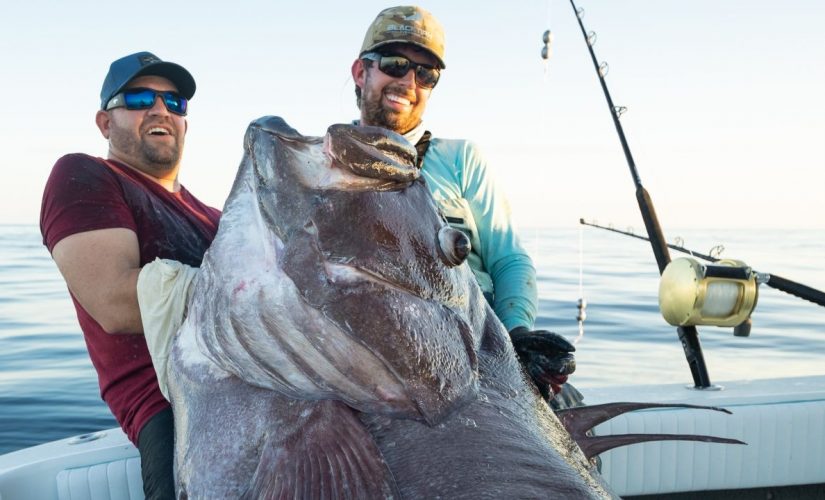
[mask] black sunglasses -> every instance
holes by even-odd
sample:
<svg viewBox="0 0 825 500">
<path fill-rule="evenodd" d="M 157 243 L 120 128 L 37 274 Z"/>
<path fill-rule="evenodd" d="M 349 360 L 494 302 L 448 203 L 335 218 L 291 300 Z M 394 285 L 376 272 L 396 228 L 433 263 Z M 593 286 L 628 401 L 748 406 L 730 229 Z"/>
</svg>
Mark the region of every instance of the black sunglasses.
<svg viewBox="0 0 825 500">
<path fill-rule="evenodd" d="M 378 62 L 378 68 L 385 74 L 394 78 L 401 78 L 405 76 L 411 68 L 415 70 L 415 80 L 417 85 L 423 88 L 432 89 L 438 82 L 440 75 L 440 69 L 436 67 L 414 62 L 403 56 L 399 55 L 384 55 L 376 53 L 366 53 L 361 56 L 362 59 L 366 59 Z"/>
<path fill-rule="evenodd" d="M 154 106 L 155 100 L 159 96 L 168 110 L 172 113 L 184 116 L 187 114 L 187 110 L 188 100 L 175 92 L 171 91 L 159 91 L 147 88 L 131 88 L 124 91 L 113 96 L 107 104 L 105 109 L 108 110 L 119 107 L 125 107 L 130 110 L 135 110 L 148 109 Z"/>
</svg>

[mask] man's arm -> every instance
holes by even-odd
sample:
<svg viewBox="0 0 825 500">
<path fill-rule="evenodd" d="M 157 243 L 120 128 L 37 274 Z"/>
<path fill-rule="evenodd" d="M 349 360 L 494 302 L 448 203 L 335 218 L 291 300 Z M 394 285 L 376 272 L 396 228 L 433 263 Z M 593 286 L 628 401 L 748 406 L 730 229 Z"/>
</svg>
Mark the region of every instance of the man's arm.
<svg viewBox="0 0 825 500">
<path fill-rule="evenodd" d="M 132 230 L 123 228 L 111 228 L 77 233 L 66 237 L 58 242 L 52 249 L 52 255 L 71 292 L 82 306 L 101 326 L 108 333 L 143 333 L 137 297 L 136 285 L 140 269 L 139 245 L 136 234 Z"/>
<path fill-rule="evenodd" d="M 457 161 L 463 166 L 462 195 L 468 202 L 477 228 L 480 248 L 475 249 L 482 259 L 485 267 L 493 282 L 495 299 L 494 308 L 496 314 L 508 330 L 521 326 L 532 329 L 537 311 L 537 297 L 536 272 L 531 259 L 522 246 L 512 226 L 509 203 L 489 170 L 487 162 L 475 144 L 466 143 Z"/>
<path fill-rule="evenodd" d="M 536 272 L 531 259 L 520 243 L 512 227 L 509 206 L 505 198 L 488 172 L 486 162 L 473 145 L 469 145 L 464 158 L 466 187 L 464 193 L 470 204 L 479 234 L 481 256 L 493 282 L 495 298 L 494 310 L 509 332 L 515 350 L 522 364 L 544 398 L 548 400 L 555 394 L 561 391 L 561 387 L 575 370 L 575 347 L 560 335 L 544 330 L 533 330 L 537 307 Z"/>
</svg>

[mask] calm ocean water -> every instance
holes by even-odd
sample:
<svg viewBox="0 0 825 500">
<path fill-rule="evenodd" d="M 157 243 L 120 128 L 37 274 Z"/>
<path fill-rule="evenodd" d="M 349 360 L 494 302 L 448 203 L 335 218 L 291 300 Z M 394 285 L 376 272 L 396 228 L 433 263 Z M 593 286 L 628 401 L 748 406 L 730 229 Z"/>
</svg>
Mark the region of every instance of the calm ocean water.
<svg viewBox="0 0 825 500">
<path fill-rule="evenodd" d="M 580 296 L 579 261 L 583 270 L 583 295 L 588 303 L 584 337 L 577 343 L 578 370 L 571 380 L 586 394 L 587 387 L 652 383 L 692 383 L 676 333 L 659 315 L 657 303 L 658 272 L 648 243 L 595 228 L 525 230 L 521 235 L 539 270 L 540 316 L 536 325 L 562 333 L 572 340 L 577 335 L 576 302 Z M 116 425 L 100 396 L 96 378 L 64 284 L 34 226 L 0 226 L 0 441 L 0 453 Z M 825 374 L 825 309 L 762 285 L 750 338 L 733 337 L 730 328 L 702 327 L 699 331 L 712 382 Z M 669 241 L 681 235 L 685 246 L 706 254 L 713 245 L 725 244 L 724 257 L 743 260 L 758 271 L 774 273 L 825 291 L 825 230 L 695 230 L 676 232 L 665 230 Z"/>
</svg>

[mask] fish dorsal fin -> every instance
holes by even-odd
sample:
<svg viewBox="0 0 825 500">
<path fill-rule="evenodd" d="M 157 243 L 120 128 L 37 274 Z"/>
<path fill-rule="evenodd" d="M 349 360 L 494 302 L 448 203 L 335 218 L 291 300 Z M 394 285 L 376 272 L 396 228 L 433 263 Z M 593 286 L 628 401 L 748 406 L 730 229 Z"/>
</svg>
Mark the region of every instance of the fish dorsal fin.
<svg viewBox="0 0 825 500">
<path fill-rule="evenodd" d="M 393 478 L 382 456 L 373 439 L 352 409 L 340 402 L 330 401 L 309 402 L 301 401 L 296 403 L 307 407 L 301 412 L 301 422 L 297 425 L 284 428 L 266 442 L 262 451 L 259 463 L 249 487 L 242 498 L 247 499 L 274 498 L 308 498 L 327 499 L 350 498 L 400 498 Z"/>
<path fill-rule="evenodd" d="M 564 426 L 582 450 L 585 456 L 589 459 L 603 452 L 617 447 L 644 442 L 664 440 L 676 440 L 710 442 L 729 444 L 747 444 L 737 440 L 710 436 L 679 434 L 633 434 L 602 436 L 590 436 L 586 433 L 596 426 L 614 417 L 630 411 L 655 408 L 682 408 L 712 410 L 730 414 L 731 412 L 722 408 L 685 404 L 634 403 L 626 402 L 620 402 L 558 410 L 556 414 Z"/>
<path fill-rule="evenodd" d="M 676 440 L 681 441 L 694 441 L 725 444 L 747 444 L 739 440 L 712 436 L 679 434 L 623 434 L 619 435 L 597 436 L 585 436 L 581 439 L 575 440 L 588 460 L 589 459 L 611 449 L 623 446 L 652 441 Z"/>
</svg>

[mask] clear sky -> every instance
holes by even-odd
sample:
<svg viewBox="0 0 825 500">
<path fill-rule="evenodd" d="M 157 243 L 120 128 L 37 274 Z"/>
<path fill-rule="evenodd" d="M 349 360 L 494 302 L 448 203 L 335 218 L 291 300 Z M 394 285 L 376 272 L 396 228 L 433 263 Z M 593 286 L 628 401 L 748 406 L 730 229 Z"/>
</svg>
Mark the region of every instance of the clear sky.
<svg viewBox="0 0 825 500">
<path fill-rule="evenodd" d="M 191 105 L 181 182 L 205 202 L 221 208 L 242 155 L 242 137 L 249 121 L 266 114 L 280 115 L 305 135 L 321 135 L 328 125 L 356 117 L 350 66 L 370 22 L 387 1 L 252 1 L 126 2 L 31 0 L 3 3 L 0 35 L 2 110 L 0 141 L 4 178 L 0 185 L 0 223 L 37 224 L 43 185 L 56 158 L 73 151 L 105 156 L 107 146 L 93 123 L 100 87 L 111 60 L 143 49 L 187 67 L 199 86 Z M 580 0 L 586 28 L 597 32 L 596 55 L 609 63 L 608 84 L 615 103 L 629 108 L 622 122 L 643 183 L 651 195 L 664 229 L 688 227 L 825 227 L 825 2 L 818 0 L 763 1 L 759 0 Z M 446 67 L 424 119 L 435 136 L 474 139 L 486 153 L 510 200 L 516 222 L 522 226 L 576 227 L 579 217 L 642 229 L 631 178 L 575 17 L 568 0 L 424 1 L 418 3 L 435 14 L 446 28 Z M 554 33 L 553 54 L 546 68 L 540 56 L 542 32 L 549 28 Z"/>
</svg>

